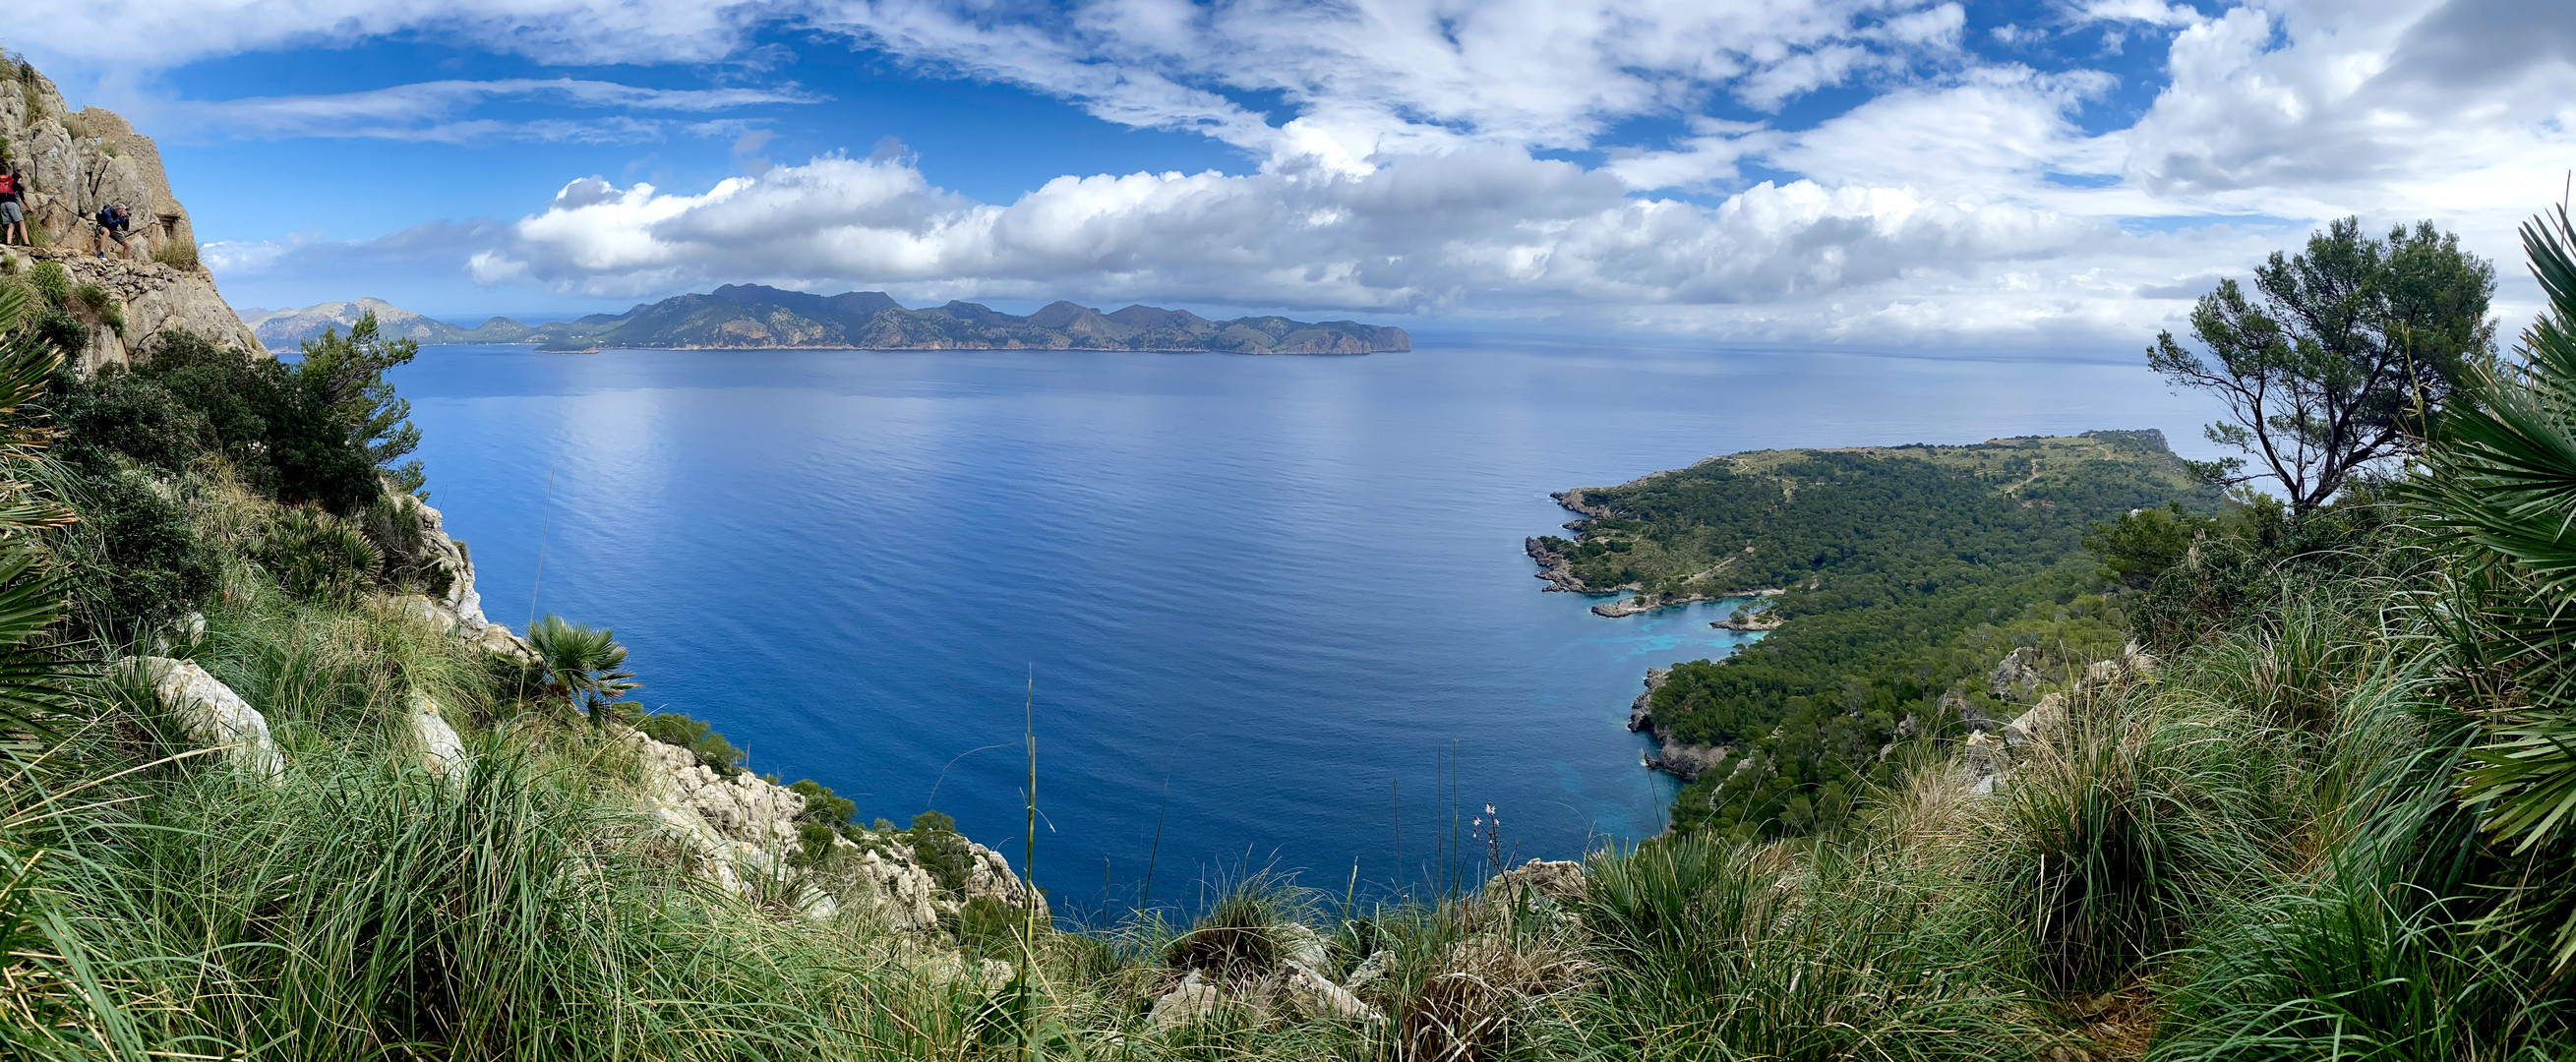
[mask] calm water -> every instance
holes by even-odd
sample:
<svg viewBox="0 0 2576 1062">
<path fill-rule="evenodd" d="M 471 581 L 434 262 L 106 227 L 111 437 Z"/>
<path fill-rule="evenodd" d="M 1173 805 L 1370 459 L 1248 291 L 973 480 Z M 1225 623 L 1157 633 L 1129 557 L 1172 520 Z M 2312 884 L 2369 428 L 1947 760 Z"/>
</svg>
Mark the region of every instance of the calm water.
<svg viewBox="0 0 2576 1062">
<path fill-rule="evenodd" d="M 1749 447 L 1976 441 L 1998 435 L 2159 426 L 2179 439 L 2206 418 L 2135 366 L 1462 342 L 1358 359 L 1102 353 L 613 352 L 575 357 L 508 347 L 431 347 L 397 377 L 423 428 L 434 502 L 473 550 L 489 615 L 522 630 L 533 607 L 617 630 L 654 706 L 710 719 L 768 773 L 817 779 L 897 823 L 934 803 L 974 838 L 1021 858 L 1022 706 L 1033 674 L 1041 806 L 1036 875 L 1072 911 L 1134 903 L 1151 859 L 1156 902 L 1195 903 L 1201 882 L 1249 869 L 1299 871 L 1316 886 L 1431 881 L 1458 815 L 1497 806 L 1506 855 L 1559 857 L 1656 832 L 1669 787 L 1638 767 L 1640 741 L 1621 726 L 1644 668 L 1728 652 L 1716 605 L 1611 621 L 1587 614 L 1592 599 L 1542 591 L 1520 543 L 1570 518 L 1546 497 Z"/>
</svg>

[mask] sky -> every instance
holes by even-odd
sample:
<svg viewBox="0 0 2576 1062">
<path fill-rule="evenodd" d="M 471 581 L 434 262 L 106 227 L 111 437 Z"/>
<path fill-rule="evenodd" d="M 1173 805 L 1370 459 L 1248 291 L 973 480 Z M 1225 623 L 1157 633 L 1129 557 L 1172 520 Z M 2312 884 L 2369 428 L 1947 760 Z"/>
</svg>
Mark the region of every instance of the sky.
<svg viewBox="0 0 2576 1062">
<path fill-rule="evenodd" d="M 884 290 L 914 306 L 962 297 L 1020 311 L 1054 299 L 1339 317 L 1434 328 L 1657 334 L 1730 342 L 2134 354 L 2213 285 L 2346 214 L 2377 228 L 2429 218 L 2498 263 L 2508 334 L 2536 309 L 2515 226 L 2564 196 L 2576 157 L 2576 4 L 2565 0 L 2013 0 L 1350 0 L 1303 4 L 1254 0 L 85 0 L 16 6 L 0 31 L 74 101 L 116 109 L 157 140 L 220 286 L 235 306 L 294 306 L 370 295 L 444 318 L 572 316 L 741 281 L 821 291 Z"/>
</svg>

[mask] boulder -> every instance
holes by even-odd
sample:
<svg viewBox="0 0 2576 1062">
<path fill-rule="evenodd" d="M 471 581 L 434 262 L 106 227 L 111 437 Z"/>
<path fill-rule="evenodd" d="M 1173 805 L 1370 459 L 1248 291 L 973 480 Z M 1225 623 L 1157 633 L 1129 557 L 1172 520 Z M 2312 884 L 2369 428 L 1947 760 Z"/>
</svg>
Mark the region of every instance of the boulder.
<svg viewBox="0 0 2576 1062">
<path fill-rule="evenodd" d="M 1214 1014 L 1222 1004 L 1224 997 L 1216 987 L 1206 983 L 1200 971 L 1190 970 L 1176 987 L 1156 999 L 1149 1014 L 1149 1023 L 1157 1033 L 1165 1032 L 1201 1021 Z"/>
<path fill-rule="evenodd" d="M 434 777 L 462 780 L 469 768 L 469 762 L 458 734 L 444 716 L 436 701 L 424 695 L 416 695 L 413 701 L 409 720 L 422 767 Z"/>
<path fill-rule="evenodd" d="M 157 700 L 174 713 L 189 739 L 203 746 L 223 749 L 227 760 L 240 768 L 272 779 L 282 775 L 284 766 L 263 715 L 193 661 L 151 656 L 129 659 L 151 683 Z"/>
</svg>

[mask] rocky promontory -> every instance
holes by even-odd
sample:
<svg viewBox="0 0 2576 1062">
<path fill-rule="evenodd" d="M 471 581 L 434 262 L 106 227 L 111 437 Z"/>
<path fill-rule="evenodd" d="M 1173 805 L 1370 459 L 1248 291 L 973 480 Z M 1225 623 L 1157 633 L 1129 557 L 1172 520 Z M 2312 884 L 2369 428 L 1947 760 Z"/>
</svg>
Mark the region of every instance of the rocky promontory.
<svg viewBox="0 0 2576 1062">
<path fill-rule="evenodd" d="M 1696 780 L 1701 774 L 1723 762 L 1731 752 L 1728 748 L 1674 742 L 1669 739 L 1670 728 L 1657 725 L 1652 715 L 1653 695 L 1670 679 L 1670 669 L 1650 669 L 1644 680 L 1645 689 L 1632 702 L 1627 727 L 1631 732 L 1648 733 L 1658 742 L 1657 752 L 1645 757 L 1643 766 L 1672 774 L 1686 782 Z"/>
<path fill-rule="evenodd" d="M 49 260 L 63 267 L 74 289 L 95 286 L 110 302 L 86 312 L 89 337 L 79 363 L 83 371 L 134 361 L 146 340 L 168 329 L 191 333 L 219 344 L 264 354 L 264 347 L 218 294 L 212 276 L 199 262 L 190 214 L 171 192 L 155 143 L 114 112 L 93 106 L 72 112 L 54 84 L 28 65 L 0 71 L 17 85 L 0 86 L 0 154 L 24 176 L 23 203 L 31 245 L 0 248 L 0 272 L 21 273 Z M 98 258 L 94 250 L 97 226 L 90 220 L 102 204 L 124 203 L 132 219 L 131 258 Z"/>
</svg>

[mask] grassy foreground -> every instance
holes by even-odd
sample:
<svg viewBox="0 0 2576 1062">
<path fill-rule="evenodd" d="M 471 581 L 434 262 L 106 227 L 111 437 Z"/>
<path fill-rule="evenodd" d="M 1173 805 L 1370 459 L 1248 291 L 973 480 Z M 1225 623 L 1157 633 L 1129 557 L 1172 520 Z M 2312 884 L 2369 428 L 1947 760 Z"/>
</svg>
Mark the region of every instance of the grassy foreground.
<svg viewBox="0 0 2576 1062">
<path fill-rule="evenodd" d="M 15 1057 L 335 1059 L 2295 1059 L 2541 1060 L 2576 1056 L 2568 956 L 2576 953 L 2576 861 L 2562 812 L 2576 788 L 2565 517 L 2576 502 L 2576 234 L 2561 221 L 2532 237 L 2557 310 L 2525 339 L 2525 363 L 2455 410 L 2423 478 L 2364 490 L 2292 527 L 2258 505 L 2185 524 L 2186 550 L 2110 557 L 2136 578 L 2125 615 L 2154 618 L 2160 665 L 2103 667 L 2064 689 L 2056 722 L 2004 753 L 1928 739 L 1889 747 L 1892 781 L 1859 794 L 1842 828 L 1773 841 L 1695 832 L 1589 858 L 1583 875 L 1519 872 L 1468 898 L 1368 906 L 1278 880 L 1239 881 L 1186 923 L 1153 913 L 1078 931 L 971 904 L 916 932 L 855 901 L 819 920 L 798 897 L 845 887 L 830 847 L 747 894 L 708 884 L 696 855 L 653 826 L 610 699 L 579 702 L 387 599 L 432 588 L 438 573 L 406 565 L 403 532 L 348 468 L 391 469 L 402 448 L 363 356 L 336 381 L 189 353 L 146 372 L 82 383 L 54 375 L 58 354 L 15 326 L 25 297 L 0 290 L 0 459 L 0 725 L 11 734 L 0 776 L 0 1041 Z M 124 658 L 142 653 L 194 660 L 266 715 L 284 767 L 273 774 L 200 747 Z M 438 773 L 407 722 L 426 696 L 464 733 L 470 771 Z M 162 417 L 186 447 L 114 434 L 137 417 Z M 1359 1009 L 1314 1004 L 1305 976 L 1347 986 Z"/>
</svg>

